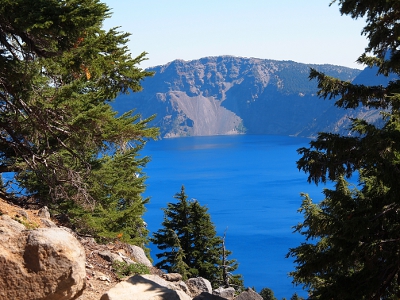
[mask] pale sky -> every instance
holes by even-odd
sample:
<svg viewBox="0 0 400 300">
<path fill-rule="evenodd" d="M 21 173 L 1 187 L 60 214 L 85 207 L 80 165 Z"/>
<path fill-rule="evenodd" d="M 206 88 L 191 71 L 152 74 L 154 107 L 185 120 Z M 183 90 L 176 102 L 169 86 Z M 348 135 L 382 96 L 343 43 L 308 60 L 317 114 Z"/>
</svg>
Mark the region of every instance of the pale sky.
<svg viewBox="0 0 400 300">
<path fill-rule="evenodd" d="M 367 39 L 360 33 L 365 24 L 363 19 L 356 20 L 341 15 L 337 3 L 329 7 L 330 0 L 141 0 L 103 0 L 112 10 L 113 16 L 105 22 L 105 28 L 121 26 L 120 31 L 132 33 L 128 46 L 133 56 L 139 55 L 142 51 L 148 52 L 147 60 L 139 66 L 145 68 L 158 65 L 163 65 L 176 59 L 191 60 L 209 56 L 228 55 L 278 60 L 290 60 L 302 63 L 331 64 L 363 69 L 361 65 L 354 63 L 367 45 Z"/>
</svg>

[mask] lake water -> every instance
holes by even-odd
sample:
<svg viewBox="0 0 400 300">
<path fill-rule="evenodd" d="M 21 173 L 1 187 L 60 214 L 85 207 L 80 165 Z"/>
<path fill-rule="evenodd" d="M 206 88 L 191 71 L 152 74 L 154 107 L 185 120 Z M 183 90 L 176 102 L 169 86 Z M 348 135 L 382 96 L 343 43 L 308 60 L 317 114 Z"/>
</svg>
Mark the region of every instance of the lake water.
<svg viewBox="0 0 400 300">
<path fill-rule="evenodd" d="M 285 258 L 289 248 L 298 246 L 303 238 L 298 234 L 293 234 L 292 227 L 302 220 L 303 216 L 297 212 L 301 202 L 300 192 L 308 192 L 315 201 L 323 200 L 322 187 L 307 183 L 307 175 L 297 169 L 295 161 L 300 158 L 296 151 L 300 147 L 308 146 L 309 139 L 281 136 L 257 135 L 239 135 L 233 136 L 193 137 L 160 140 L 148 143 L 142 153 L 152 157 L 145 170 L 148 177 L 146 195 L 151 198 L 145 217 L 149 230 L 155 233 L 161 226 L 163 212 L 160 208 L 165 208 L 168 202 L 175 202 L 173 195 L 181 190 L 183 184 L 189 198 L 195 198 L 208 209 L 220 237 L 226 232 L 226 248 L 232 252 L 231 258 L 236 259 L 239 263 L 238 273 L 243 275 L 246 287 L 254 287 L 258 293 L 264 287 L 271 288 L 278 299 L 285 297 L 289 299 L 294 292 L 306 298 L 306 294 L 301 288 L 292 284 L 288 273 L 294 269 L 293 261 Z M 156 260 L 157 247 L 150 245 L 152 257 Z"/>
</svg>

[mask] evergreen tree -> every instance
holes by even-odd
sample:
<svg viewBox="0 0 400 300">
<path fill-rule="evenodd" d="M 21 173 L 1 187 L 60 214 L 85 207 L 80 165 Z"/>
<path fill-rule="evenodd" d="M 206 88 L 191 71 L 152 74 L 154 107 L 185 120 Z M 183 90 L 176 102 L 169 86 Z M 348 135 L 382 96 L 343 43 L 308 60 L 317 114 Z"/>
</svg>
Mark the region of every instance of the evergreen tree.
<svg viewBox="0 0 400 300">
<path fill-rule="evenodd" d="M 219 267 L 222 265 L 221 257 L 222 253 L 222 241 L 220 237 L 216 236 L 216 232 L 214 224 L 211 221 L 210 215 L 208 213 L 208 209 L 200 204 L 197 200 L 193 200 L 190 204 L 191 208 L 189 221 L 192 233 L 193 233 L 191 240 L 192 246 L 185 250 L 192 253 L 191 267 L 195 270 L 192 274 L 194 276 L 200 276 L 206 278 L 212 282 L 218 282 L 221 278 L 221 271 Z"/>
<path fill-rule="evenodd" d="M 274 292 L 269 288 L 264 288 L 260 291 L 259 295 L 260 293 L 260 295 L 263 299 L 264 300 L 276 300 L 278 299 L 274 296 Z"/>
<path fill-rule="evenodd" d="M 186 256 L 180 245 L 180 241 L 176 233 L 171 230 L 171 234 L 172 234 L 174 239 L 174 243 L 171 248 L 172 248 L 172 252 L 175 254 L 174 259 L 174 263 L 171 267 L 170 272 L 175 272 L 181 274 L 183 279 L 186 280 L 188 279 L 190 274 L 188 270 L 189 266 L 185 263 L 185 258 Z"/>
<path fill-rule="evenodd" d="M 145 57 L 145 52 L 133 59 L 129 54 L 126 45 L 128 34 L 118 32 L 115 28 L 108 31 L 102 30 L 102 22 L 110 15 L 108 6 L 96 0 L 18 0 L 12 1 L 0 0 L 0 103 L 0 172 L 13 172 L 14 177 L 8 180 L 23 190 L 23 194 L 35 198 L 39 203 L 49 205 L 54 213 L 63 212 L 77 229 L 100 238 L 115 238 L 120 235 L 123 240 L 143 244 L 146 240 L 146 232 L 141 219 L 147 199 L 141 199 L 145 188 L 142 170 L 149 158 L 139 156 L 139 152 L 149 138 L 156 137 L 158 130 L 146 127 L 150 119 L 143 120 L 131 111 L 119 116 L 111 109 L 110 102 L 121 92 L 140 91 L 140 81 L 151 74 L 136 67 Z"/>
<path fill-rule="evenodd" d="M 310 143 L 310 148 L 298 149 L 302 157 L 297 163 L 299 168 L 309 174 L 308 180 L 317 184 L 329 180 L 336 182 L 334 189 L 324 189 L 325 199 L 319 203 L 313 203 L 309 196 L 304 194 L 300 212 L 304 213 L 304 221 L 296 226 L 296 231 L 305 236 L 307 240 L 299 246 L 290 250 L 289 255 L 295 257 L 296 269 L 292 274 L 295 283 L 304 285 L 309 291 L 311 299 L 398 299 L 400 295 L 400 214 L 400 145 L 399 80 L 392 81 L 386 86 L 372 86 L 356 85 L 333 78 L 312 70 L 309 78 L 317 79 L 319 87 L 319 95 L 324 98 L 335 99 L 336 106 L 348 109 L 354 109 L 360 106 L 381 111 L 382 117 L 381 125 L 371 124 L 364 120 L 352 119 L 351 136 L 341 136 L 329 133 L 320 133 L 317 139 Z M 359 57 L 358 61 L 378 68 L 379 75 L 400 74 L 400 6 L 398 1 L 390 0 L 359 1 L 341 0 L 339 4 L 341 13 L 349 15 L 354 18 L 364 17 L 367 23 L 362 32 L 369 38 L 369 43 L 364 54 Z M 358 187 L 350 185 L 347 181 L 352 176 L 358 178 Z"/>
<path fill-rule="evenodd" d="M 290 299 L 291 300 L 304 300 L 304 298 L 298 296 L 297 293 L 294 293 Z"/>
<path fill-rule="evenodd" d="M 222 263 L 221 256 L 222 252 L 221 248 L 222 242 L 221 238 L 216 236 L 215 227 L 212 222 L 207 208 L 200 205 L 197 200 L 189 200 L 183 185 L 181 191 L 173 196 L 178 202 L 176 203 L 168 203 L 166 209 L 164 209 L 164 220 L 162 224 L 163 227 L 153 234 L 152 242 L 163 252 L 156 254 L 157 258 L 162 259 L 155 266 L 170 272 L 176 270 L 178 264 L 187 266 L 187 276 L 199 276 L 208 279 L 215 287 L 218 286 L 222 278 L 222 270 L 220 267 Z M 237 264 L 235 260 L 230 260 L 232 272 L 237 269 Z M 237 275 L 239 285 L 243 285 L 240 275 Z M 182 251 L 179 257 L 183 262 L 178 260 L 177 250 Z M 175 239 L 179 238 L 179 244 Z"/>
<path fill-rule="evenodd" d="M 162 252 L 156 255 L 159 258 L 163 258 L 155 266 L 170 272 L 174 269 L 176 262 L 177 247 L 182 250 L 184 259 L 184 263 L 188 266 L 188 274 L 190 277 L 195 270 L 191 270 L 192 254 L 189 250 L 191 245 L 190 238 L 192 233 L 189 224 L 189 220 L 190 212 L 189 207 L 190 205 L 187 199 L 187 196 L 184 191 L 183 185 L 181 192 L 173 196 L 179 201 L 176 203 L 168 203 L 166 209 L 164 209 L 164 220 L 162 223 L 163 228 L 159 229 L 153 236 L 151 240 Z M 179 243 L 176 242 L 178 238 Z"/>
</svg>

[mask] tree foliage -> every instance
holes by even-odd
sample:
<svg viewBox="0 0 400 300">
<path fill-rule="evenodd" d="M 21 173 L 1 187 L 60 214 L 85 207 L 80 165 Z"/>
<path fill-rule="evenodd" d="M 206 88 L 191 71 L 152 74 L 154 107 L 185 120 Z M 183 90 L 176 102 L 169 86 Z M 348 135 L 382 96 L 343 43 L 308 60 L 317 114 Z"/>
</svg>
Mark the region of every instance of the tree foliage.
<svg viewBox="0 0 400 300">
<path fill-rule="evenodd" d="M 274 296 L 274 292 L 269 288 L 265 287 L 266 288 L 262 288 L 259 294 L 260 294 L 260 295 L 263 299 L 264 300 L 276 300 L 278 299 Z"/>
<path fill-rule="evenodd" d="M 302 157 L 297 163 L 299 169 L 309 174 L 308 181 L 316 183 L 330 181 L 335 181 L 334 189 L 324 189 L 325 200 L 314 204 L 307 194 L 303 194 L 303 201 L 300 210 L 304 215 L 304 221 L 296 226 L 295 230 L 306 237 L 306 241 L 299 246 L 290 250 L 288 256 L 295 257 L 296 270 L 291 273 L 296 284 L 304 284 L 311 294 L 310 299 L 398 299 L 400 292 L 400 149 L 399 79 L 392 81 L 386 86 L 374 86 L 356 85 L 333 78 L 312 69 L 309 78 L 318 80 L 319 94 L 322 98 L 334 99 L 336 106 L 348 109 L 354 109 L 360 106 L 381 111 L 383 121 L 381 126 L 358 119 L 353 119 L 351 129 L 353 135 L 345 137 L 329 133 L 320 133 L 317 139 L 311 142 L 309 148 L 302 148 L 298 150 Z M 338 2 L 341 12 L 354 18 L 365 17 L 366 23 L 363 32 L 369 40 L 368 46 L 357 61 L 370 66 L 377 66 L 381 75 L 400 74 L 400 21 L 400 2 L 388 0 L 360 1 L 341 0 L 332 2 Z M 358 185 L 354 186 L 347 181 L 350 177 L 358 179 Z"/>
<path fill-rule="evenodd" d="M 217 236 L 214 224 L 212 222 L 207 208 L 203 206 L 196 200 L 189 200 L 183 185 L 181 191 L 173 196 L 179 202 L 173 203 L 168 203 L 167 208 L 164 209 L 164 220 L 162 223 L 163 228 L 154 233 L 151 240 L 162 252 L 156 254 L 157 259 L 162 259 L 155 266 L 170 272 L 179 272 L 185 279 L 190 276 L 194 277 L 199 276 L 208 279 L 214 287 L 219 286 L 222 282 L 223 273 L 222 262 L 223 251 L 222 246 L 223 242 L 221 238 Z M 241 288 L 244 286 L 240 275 L 232 275 L 231 285 L 237 285 Z M 225 260 L 225 264 L 227 265 L 231 272 L 236 270 L 238 266 L 236 260 Z M 227 250 L 226 255 L 231 254 Z"/>
<path fill-rule="evenodd" d="M 110 15 L 108 6 L 96 0 L 0 0 L 0 120 L 0 172 L 13 175 L 7 177 L 12 185 L 22 189 L 24 195 L 34 197 L 39 203 L 49 205 L 56 213 L 62 211 L 79 230 L 107 238 L 115 238 L 118 233 L 127 241 L 144 241 L 145 232 L 137 229 L 142 227 L 145 200 L 140 197 L 145 188 L 144 184 L 145 176 L 140 176 L 148 158 L 138 156 L 147 139 L 157 136 L 157 129 L 146 127 L 150 119 L 143 120 L 131 111 L 118 116 L 109 104 L 118 94 L 141 90 L 140 81 L 152 74 L 136 67 L 145 57 L 145 52 L 133 59 L 127 49 L 126 44 L 129 34 L 118 32 L 116 27 L 107 31 L 102 29 L 102 22 Z"/>
<path fill-rule="evenodd" d="M 304 298 L 297 295 L 297 293 L 295 293 L 291 296 L 290 300 L 304 300 Z"/>
</svg>

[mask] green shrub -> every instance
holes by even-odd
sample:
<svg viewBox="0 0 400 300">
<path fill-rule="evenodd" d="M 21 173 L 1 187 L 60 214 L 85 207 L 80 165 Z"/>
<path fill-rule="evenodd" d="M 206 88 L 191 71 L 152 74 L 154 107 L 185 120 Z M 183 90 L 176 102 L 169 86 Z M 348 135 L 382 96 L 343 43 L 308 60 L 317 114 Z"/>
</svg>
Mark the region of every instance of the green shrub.
<svg viewBox="0 0 400 300">
<path fill-rule="evenodd" d="M 137 263 L 129 264 L 125 262 L 121 262 L 115 261 L 113 263 L 113 268 L 115 272 L 119 278 L 136 274 L 150 274 L 150 270 L 148 266 L 144 265 L 145 264 Z"/>
</svg>

